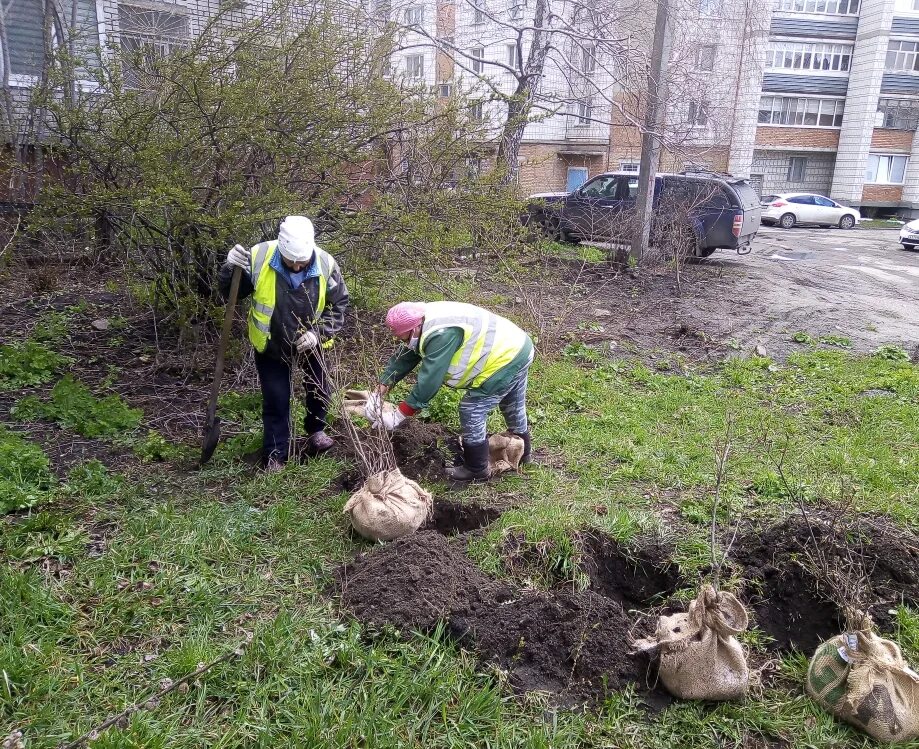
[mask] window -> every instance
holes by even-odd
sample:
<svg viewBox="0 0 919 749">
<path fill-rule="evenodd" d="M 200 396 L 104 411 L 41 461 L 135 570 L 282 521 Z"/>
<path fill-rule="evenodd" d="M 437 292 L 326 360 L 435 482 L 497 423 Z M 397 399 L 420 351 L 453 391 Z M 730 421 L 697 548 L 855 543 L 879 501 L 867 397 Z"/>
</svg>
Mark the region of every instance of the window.
<svg viewBox="0 0 919 749">
<path fill-rule="evenodd" d="M 374 7 L 376 17 L 382 21 L 388 21 L 391 13 L 391 0 L 376 0 Z"/>
<path fill-rule="evenodd" d="M 778 0 L 777 9 L 783 11 L 837 15 L 858 15 L 860 0 Z"/>
<path fill-rule="evenodd" d="M 420 54 L 416 55 L 410 55 L 406 57 L 406 74 L 411 79 L 422 79 L 424 76 L 424 55 Z"/>
<path fill-rule="evenodd" d="M 814 200 L 815 204 L 824 207 L 829 207 L 833 208 L 838 206 L 836 203 L 824 197 L 820 196 L 814 196 Z"/>
<path fill-rule="evenodd" d="M 703 45 L 698 48 L 696 62 L 698 70 L 707 71 L 713 71 L 714 67 L 716 52 L 716 45 Z"/>
<path fill-rule="evenodd" d="M 812 70 L 832 72 L 846 72 L 850 68 L 853 46 L 849 44 L 817 43 L 799 43 L 780 41 L 771 43 L 770 48 L 767 54 L 766 65 L 767 69 L 780 70 Z"/>
<path fill-rule="evenodd" d="M 885 68 L 887 71 L 900 72 L 912 72 L 919 71 L 919 57 L 917 57 L 917 51 L 919 51 L 919 42 L 911 41 L 891 40 L 888 45 Z"/>
<path fill-rule="evenodd" d="M 596 45 L 587 45 L 581 48 L 581 65 L 582 73 L 587 76 L 592 76 L 596 71 Z"/>
<path fill-rule="evenodd" d="M 717 15 L 721 9 L 721 0 L 699 0 L 699 10 L 702 15 L 709 15 L 707 16 Z"/>
<path fill-rule="evenodd" d="M 688 104 L 688 123 L 693 126 L 703 127 L 707 125 L 709 116 L 708 112 L 709 106 L 708 102 L 701 100 L 690 100 Z"/>
<path fill-rule="evenodd" d="M 474 104 L 470 107 L 470 116 L 473 121 L 480 123 L 484 121 L 484 114 L 483 103 L 479 102 Z"/>
<path fill-rule="evenodd" d="M 615 177 L 598 177 L 585 184 L 581 190 L 581 194 L 585 196 L 598 198 L 605 197 L 615 197 L 616 189 L 618 184 Z"/>
<path fill-rule="evenodd" d="M 521 59 L 520 50 L 517 44 L 506 44 L 507 65 L 515 69 L 520 69 L 521 65 Z"/>
<path fill-rule="evenodd" d="M 885 184 L 903 184 L 908 157 L 897 155 L 889 155 L 869 154 L 865 177 L 865 182 Z"/>
<path fill-rule="evenodd" d="M 567 171 L 567 181 L 566 188 L 568 193 L 572 192 L 582 186 L 588 180 L 588 169 L 583 167 L 569 167 Z"/>
<path fill-rule="evenodd" d="M 639 173 L 639 162 L 620 162 L 620 171 L 624 172 L 628 172 Z"/>
<path fill-rule="evenodd" d="M 139 73 L 146 63 L 169 55 L 186 47 L 189 34 L 188 19 L 185 15 L 124 5 L 119 5 L 120 44 L 127 57 L 125 75 L 127 85 L 136 86 L 139 81 Z"/>
<path fill-rule="evenodd" d="M 758 123 L 768 125 L 823 127 L 841 127 L 843 115 L 843 99 L 833 99 L 802 98 L 778 96 L 763 96 L 760 100 Z"/>
<path fill-rule="evenodd" d="M 511 20 L 522 20 L 526 6 L 526 0 L 515 0 L 511 6 L 509 15 Z"/>
<path fill-rule="evenodd" d="M 410 26 L 413 25 L 421 25 L 423 21 L 424 10 L 423 6 L 412 6 L 405 9 L 405 24 Z"/>
<path fill-rule="evenodd" d="M 593 112 L 593 108 L 592 101 L 588 99 L 578 102 L 576 107 L 577 125 L 580 126 L 586 126 L 591 123 Z"/>
<path fill-rule="evenodd" d="M 484 48 L 473 48 L 470 53 L 472 58 L 471 67 L 474 73 L 481 74 L 484 70 Z"/>
<path fill-rule="evenodd" d="M 807 158 L 803 157 L 791 157 L 789 160 L 789 165 L 787 175 L 787 182 L 800 183 L 805 182 L 805 176 L 807 164 Z"/>
<path fill-rule="evenodd" d="M 919 101 L 912 99 L 880 98 L 878 104 L 878 112 L 882 114 L 882 119 L 878 126 L 884 128 L 908 130 L 916 131 L 919 126 Z"/>
<path fill-rule="evenodd" d="M 487 18 L 484 9 L 478 5 L 475 5 L 474 8 L 473 25 L 485 25 Z M 480 4 L 483 0 L 479 0 Z"/>
<path fill-rule="evenodd" d="M 452 94 L 452 84 L 448 83 L 440 83 L 439 86 L 439 96 L 442 98 L 449 98 Z"/>
</svg>

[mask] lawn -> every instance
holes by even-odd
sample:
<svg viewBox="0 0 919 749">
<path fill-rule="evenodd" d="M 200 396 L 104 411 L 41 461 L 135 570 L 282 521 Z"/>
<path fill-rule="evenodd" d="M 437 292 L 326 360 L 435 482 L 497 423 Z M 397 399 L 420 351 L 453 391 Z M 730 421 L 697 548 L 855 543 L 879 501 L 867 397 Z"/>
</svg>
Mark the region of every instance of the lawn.
<svg viewBox="0 0 919 749">
<path fill-rule="evenodd" d="M 515 694 L 508 673 L 461 649 L 444 626 L 418 633 L 366 626 L 341 609 L 333 585 L 336 570 L 361 552 L 379 552 L 351 534 L 341 510 L 348 494 L 339 478 L 350 468 L 342 457 L 316 459 L 273 476 L 256 473 L 240 458 L 258 426 L 258 397 L 244 393 L 221 401 L 242 436 L 203 471 L 189 470 L 194 444 L 176 444 L 152 427 L 159 415 L 102 381 L 84 382 L 63 332 L 49 338 L 33 332 L 0 351 L 0 382 L 6 426 L 0 430 L 0 480 L 7 512 L 0 527 L 0 725 L 23 731 L 29 749 L 63 745 L 134 704 L 143 706 L 91 741 L 92 747 L 592 747 L 860 747 L 871 743 L 824 713 L 802 692 L 809 653 L 771 651 L 756 630 L 747 638 L 755 664 L 771 663 L 763 684 L 744 701 L 720 705 L 674 702 L 660 711 L 645 708 L 639 686 L 608 694 L 585 710 L 557 706 L 549 694 Z M 914 529 L 919 525 L 919 369 L 893 347 L 867 357 L 832 349 L 812 339 L 802 352 L 781 363 L 754 357 L 691 368 L 677 358 L 649 363 L 598 347 L 571 345 L 559 357 L 539 359 L 532 375 L 530 402 L 541 466 L 460 492 L 429 483 L 437 499 L 500 509 L 490 523 L 458 540 L 481 571 L 525 590 L 583 591 L 592 585 L 584 567 L 583 533 L 604 534 L 624 544 L 652 536 L 670 545 L 684 578 L 675 600 L 686 600 L 711 567 L 711 517 L 718 518 L 716 547 L 724 552 L 733 526 L 755 530 L 804 507 L 844 507 Z M 905 605 L 898 608 L 891 629 L 914 666 L 919 660 L 919 612 Z M 100 448 L 63 468 L 55 450 L 61 437 Z M 455 428 L 454 398 L 444 393 L 431 408 L 431 416 Z M 155 693 L 226 654 L 227 660 L 151 703 Z M 731 445 L 715 508 L 716 451 Z"/>
</svg>

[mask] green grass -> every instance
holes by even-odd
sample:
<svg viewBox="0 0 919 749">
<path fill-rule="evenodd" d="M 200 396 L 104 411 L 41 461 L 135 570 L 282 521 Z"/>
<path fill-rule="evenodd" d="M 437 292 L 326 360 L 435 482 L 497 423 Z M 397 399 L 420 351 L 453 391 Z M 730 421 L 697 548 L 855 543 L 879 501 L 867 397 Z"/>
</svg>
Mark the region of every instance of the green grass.
<svg viewBox="0 0 919 749">
<path fill-rule="evenodd" d="M 904 222 L 899 220 L 879 219 L 864 219 L 856 225 L 856 228 L 861 229 L 899 229 L 903 227 Z"/>
<path fill-rule="evenodd" d="M 27 341 L 13 344 L 0 345 L 0 391 L 39 386 L 49 381 L 71 360 L 52 350 L 42 343 L 34 341 Z"/>
<path fill-rule="evenodd" d="M 765 746 L 778 741 L 803 747 L 860 747 L 872 744 L 826 715 L 802 694 L 806 656 L 785 657 L 775 683 L 740 703 L 717 705 L 676 703 L 661 714 L 647 715 L 630 692 L 615 694 L 593 711 L 551 710 L 541 697 L 513 698 L 502 674 L 479 666 L 441 634 L 371 632 L 341 617 L 327 589 L 336 567 L 371 546 L 349 534 L 336 479 L 347 466 L 326 457 L 270 475 L 252 473 L 237 457 L 259 437 L 258 398 L 225 396 L 221 413 L 239 434 L 234 450 L 224 446 L 207 469 L 189 475 L 160 460 L 171 446 L 154 432 L 133 443 L 145 463 L 131 476 L 121 476 L 92 461 L 73 468 L 56 487 L 42 451 L 20 436 L 0 430 L 0 478 L 54 496 L 42 509 L 7 517 L 0 529 L 0 645 L 0 725 L 24 730 L 30 749 L 55 747 L 195 668 L 229 651 L 249 633 L 253 641 L 244 654 L 216 668 L 185 691 L 175 692 L 92 743 L 93 747 L 554 747 L 695 748 Z M 794 507 L 788 487 L 812 500 L 835 498 L 842 484 L 859 509 L 886 513 L 905 525 L 919 524 L 919 368 L 887 352 L 858 358 L 840 349 L 841 341 L 829 350 L 804 349 L 781 366 L 766 359 L 734 360 L 711 370 L 670 374 L 572 345 L 556 362 L 538 361 L 530 382 L 535 445 L 550 452 L 551 464 L 464 491 L 460 497 L 492 504 L 513 497 L 519 502 L 470 544 L 469 553 L 486 570 L 531 586 L 586 585 L 576 533 L 595 527 L 626 543 L 647 534 L 673 532 L 660 511 L 668 507 L 682 525 L 674 540 L 678 559 L 691 576 L 709 559 L 707 536 L 714 482 L 714 451 L 731 421 L 732 451 L 725 480 L 722 518 L 768 519 Z M 903 608 L 897 614 L 897 636 L 907 656 L 919 660 L 919 613 Z M 449 423 L 455 416 L 455 397 L 444 393 L 431 405 L 430 416 Z M 782 448 L 787 451 L 784 482 L 773 464 Z M 100 399 L 84 400 L 96 414 Z"/>
<path fill-rule="evenodd" d="M 142 416 L 142 410 L 131 408 L 116 394 L 97 398 L 86 386 L 67 375 L 52 388 L 50 401 L 44 401 L 36 396 L 28 396 L 19 401 L 11 412 L 19 421 L 33 421 L 40 418 L 56 421 L 66 428 L 86 437 L 112 436 L 134 428 L 138 425 Z"/>
</svg>

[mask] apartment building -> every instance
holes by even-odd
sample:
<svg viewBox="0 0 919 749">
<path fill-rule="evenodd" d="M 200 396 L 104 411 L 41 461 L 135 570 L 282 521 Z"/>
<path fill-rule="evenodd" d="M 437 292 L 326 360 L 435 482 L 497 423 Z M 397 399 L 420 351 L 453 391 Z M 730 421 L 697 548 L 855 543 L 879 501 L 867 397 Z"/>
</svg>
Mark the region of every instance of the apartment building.
<svg viewBox="0 0 919 749">
<path fill-rule="evenodd" d="M 748 175 L 761 194 L 798 191 L 823 193 L 840 202 L 860 208 L 866 214 L 919 215 L 919 143 L 916 139 L 919 110 L 919 8 L 918 0 L 780 0 L 772 14 L 767 44 L 756 52 L 763 72 L 755 118 L 746 118 L 746 137 L 752 133 L 753 150 L 746 168 L 740 158 L 732 165 L 737 173 Z"/>
</svg>

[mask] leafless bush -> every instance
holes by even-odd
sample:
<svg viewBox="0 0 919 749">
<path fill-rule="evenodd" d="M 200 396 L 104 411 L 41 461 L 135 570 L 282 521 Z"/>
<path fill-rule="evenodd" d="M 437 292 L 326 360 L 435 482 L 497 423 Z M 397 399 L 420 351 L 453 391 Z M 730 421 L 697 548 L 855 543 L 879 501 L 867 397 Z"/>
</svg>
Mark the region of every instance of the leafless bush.
<svg viewBox="0 0 919 749">
<path fill-rule="evenodd" d="M 330 413 L 337 418 L 348 451 L 352 454 L 363 477 L 367 478 L 378 473 L 396 468 L 396 462 L 391 433 L 382 428 L 360 427 L 352 415 L 346 412 L 343 406 L 346 392 L 352 389 L 373 390 L 392 347 L 378 331 L 358 319 L 356 325 L 349 332 L 347 338 L 328 349 L 319 349 L 325 370 L 330 401 Z"/>
</svg>

